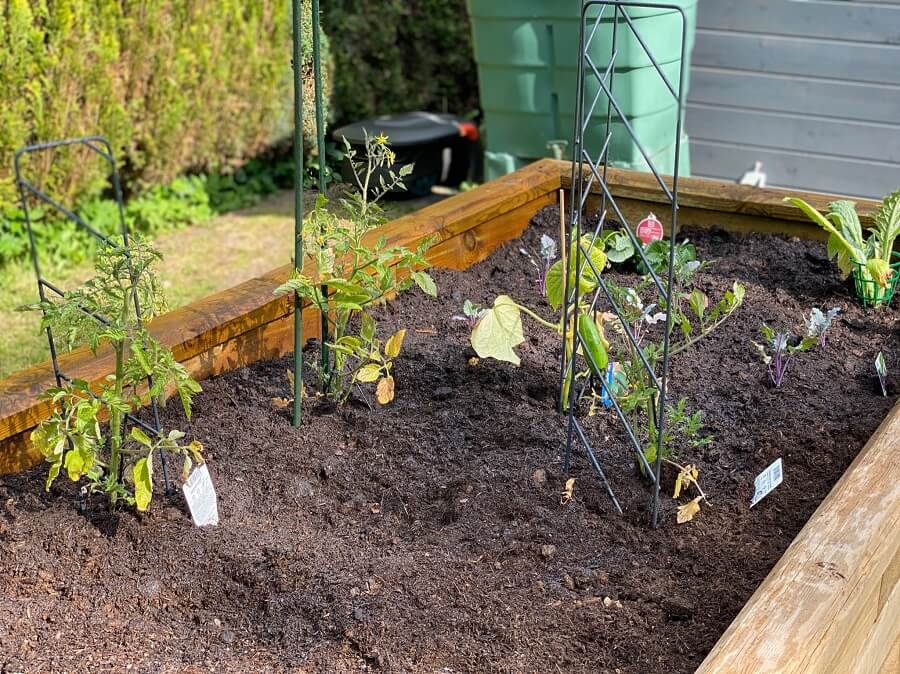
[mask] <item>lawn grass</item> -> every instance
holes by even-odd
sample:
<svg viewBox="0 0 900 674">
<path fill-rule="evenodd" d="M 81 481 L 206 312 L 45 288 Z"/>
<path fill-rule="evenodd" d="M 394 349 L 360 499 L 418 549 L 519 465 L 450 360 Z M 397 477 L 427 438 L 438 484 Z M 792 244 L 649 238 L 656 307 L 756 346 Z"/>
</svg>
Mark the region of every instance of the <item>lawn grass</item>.
<svg viewBox="0 0 900 674">
<path fill-rule="evenodd" d="M 251 208 L 218 217 L 206 223 L 163 235 L 156 240 L 156 246 L 164 255 L 158 270 L 170 308 L 175 308 L 265 273 L 273 268 L 290 263 L 293 252 L 293 192 L 286 191 L 273 195 Z M 23 260 L 0 269 L 0 320 L 4 328 L 0 332 L 0 378 L 49 358 L 46 334 L 39 332 L 40 313 L 17 311 L 17 307 L 37 301 L 37 292 L 31 263 Z M 74 287 L 92 275 L 91 264 L 67 265 L 42 263 L 45 278 L 64 289 Z M 434 199 L 430 198 L 386 203 L 386 209 L 392 218 L 419 208 Z"/>
</svg>

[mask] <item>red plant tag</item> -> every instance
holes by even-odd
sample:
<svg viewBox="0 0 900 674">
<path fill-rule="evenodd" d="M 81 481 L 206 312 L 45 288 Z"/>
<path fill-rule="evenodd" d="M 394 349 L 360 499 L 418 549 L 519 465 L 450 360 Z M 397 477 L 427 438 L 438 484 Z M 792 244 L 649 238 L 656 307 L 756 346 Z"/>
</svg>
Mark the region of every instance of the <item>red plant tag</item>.
<svg viewBox="0 0 900 674">
<path fill-rule="evenodd" d="M 636 236 L 646 245 L 654 241 L 662 240 L 663 236 L 663 225 L 652 212 L 638 224 L 636 231 Z"/>
</svg>

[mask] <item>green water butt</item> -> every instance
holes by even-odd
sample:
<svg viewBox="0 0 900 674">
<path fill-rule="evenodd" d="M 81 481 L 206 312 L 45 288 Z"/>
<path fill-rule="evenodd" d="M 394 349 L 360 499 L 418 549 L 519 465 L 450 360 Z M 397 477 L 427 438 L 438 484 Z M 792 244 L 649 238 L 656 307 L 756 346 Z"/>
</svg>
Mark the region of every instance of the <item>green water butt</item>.
<svg viewBox="0 0 900 674">
<path fill-rule="evenodd" d="M 561 131 L 560 135 L 554 138 L 555 119 L 554 115 L 506 111 L 495 111 L 492 115 L 493 122 L 486 134 L 487 150 L 506 152 L 526 158 L 553 156 L 547 144 L 556 139 L 566 140 L 568 149 L 565 154 L 570 154 L 573 147 L 572 140 L 575 120 L 573 115 L 562 114 L 558 116 Z M 629 119 L 629 124 L 646 152 L 652 156 L 675 142 L 678 107 L 675 103 L 657 113 Z M 613 117 L 611 124 L 610 156 L 615 161 L 630 163 L 640 162 L 642 155 L 620 117 Z M 606 119 L 605 115 L 593 117 L 585 132 L 585 148 L 590 156 L 598 155 L 606 138 Z"/>
<path fill-rule="evenodd" d="M 524 158 L 508 153 L 487 150 L 485 154 L 484 165 L 485 181 L 493 180 L 516 170 L 536 160 L 536 158 Z M 661 173 L 670 175 L 674 172 L 675 160 L 675 143 L 651 155 L 651 160 Z M 690 161 L 689 140 L 687 135 L 683 135 L 679 160 L 679 174 L 684 176 L 689 174 Z M 616 161 L 610 162 L 613 167 L 649 172 L 650 170 L 645 159 L 641 156 L 638 160 L 630 162 Z M 571 159 L 571 151 L 564 156 Z"/>
<path fill-rule="evenodd" d="M 540 115 L 575 115 L 577 71 L 573 68 L 558 68 L 555 74 L 548 69 L 485 65 L 478 68 L 482 80 L 481 109 L 489 116 L 495 113 L 528 113 Z M 664 82 L 653 66 L 637 69 L 617 69 L 613 76 L 612 84 L 614 96 L 624 115 L 629 119 L 657 113 L 673 106 L 675 101 Z M 585 83 L 585 113 L 593 107 L 592 117 L 606 119 L 607 99 L 596 78 L 588 78 Z M 676 61 L 660 66 L 670 81 L 676 88 L 680 75 L 680 63 Z M 573 128 L 564 128 L 559 131 L 570 137 Z M 686 73 L 686 85 L 690 80 Z M 554 135 L 551 124 L 550 134 Z"/>
<path fill-rule="evenodd" d="M 503 3 L 492 0 L 468 0 L 479 80 L 487 148 L 490 158 L 510 155 L 524 160 L 553 155 L 547 144 L 560 139 L 572 144 L 576 98 L 580 5 L 567 0 L 531 0 Z M 613 77 L 613 92 L 622 112 L 651 156 L 660 156 L 675 145 L 677 103 L 627 23 L 620 16 L 616 38 L 616 68 Z M 677 91 L 681 67 L 681 13 L 666 8 L 628 9 L 635 27 L 653 53 L 670 83 Z M 613 11 L 609 7 L 594 31 L 588 52 L 594 65 L 602 73 L 610 59 L 613 28 Z M 620 166 L 646 167 L 646 162 L 631 141 L 620 119 L 615 122 L 610 158 Z M 608 101 L 602 92 L 598 95 L 587 134 L 587 143 L 593 154 L 602 147 L 603 135 L 599 125 L 605 125 Z M 696 20 L 696 0 L 675 0 L 687 17 L 687 55 L 684 72 L 689 73 L 689 55 L 693 45 Z M 586 78 L 585 112 L 590 109 L 600 88 L 594 77 Z M 489 173 L 505 164 L 498 160 L 485 170 Z M 681 161 L 681 169 L 689 173 L 689 162 Z M 592 18 L 600 8 L 588 10 Z M 685 96 L 689 84 L 686 73 Z"/>
</svg>

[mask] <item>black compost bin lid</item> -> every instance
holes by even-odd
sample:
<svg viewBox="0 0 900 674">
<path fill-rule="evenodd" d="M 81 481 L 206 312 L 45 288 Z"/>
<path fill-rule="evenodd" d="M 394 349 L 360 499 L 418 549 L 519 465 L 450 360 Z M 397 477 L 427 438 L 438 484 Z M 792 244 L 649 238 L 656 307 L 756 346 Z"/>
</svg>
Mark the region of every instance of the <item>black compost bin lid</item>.
<svg viewBox="0 0 900 674">
<path fill-rule="evenodd" d="M 344 136 L 351 144 L 360 145 L 364 144 L 365 132 L 372 136 L 382 134 L 388 137 L 391 147 L 412 146 L 426 144 L 450 138 L 458 138 L 461 134 L 458 118 L 454 115 L 423 112 L 419 111 L 392 115 L 385 115 L 368 119 L 341 127 L 332 132 L 333 139 L 341 143 Z"/>
</svg>

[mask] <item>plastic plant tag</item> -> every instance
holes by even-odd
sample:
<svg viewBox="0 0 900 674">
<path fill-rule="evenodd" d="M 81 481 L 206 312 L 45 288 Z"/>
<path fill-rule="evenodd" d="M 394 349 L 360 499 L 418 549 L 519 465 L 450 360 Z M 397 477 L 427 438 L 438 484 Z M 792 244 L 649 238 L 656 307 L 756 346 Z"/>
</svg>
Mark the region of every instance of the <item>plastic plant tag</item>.
<svg viewBox="0 0 900 674">
<path fill-rule="evenodd" d="M 651 212 L 648 216 L 639 223 L 635 232 L 637 237 L 646 245 L 654 241 L 662 240 L 663 236 L 663 226 L 656 216 Z"/>
<path fill-rule="evenodd" d="M 216 493 L 206 463 L 196 468 L 182 487 L 194 524 L 198 527 L 217 525 L 219 521 Z"/>
<path fill-rule="evenodd" d="M 780 485 L 783 479 L 782 460 L 783 459 L 779 458 L 758 475 L 755 480 L 755 492 L 750 505 L 751 508 L 759 502 L 779 485 Z"/>
</svg>

